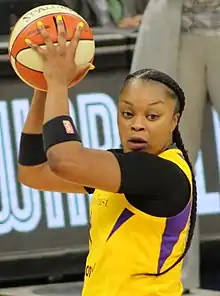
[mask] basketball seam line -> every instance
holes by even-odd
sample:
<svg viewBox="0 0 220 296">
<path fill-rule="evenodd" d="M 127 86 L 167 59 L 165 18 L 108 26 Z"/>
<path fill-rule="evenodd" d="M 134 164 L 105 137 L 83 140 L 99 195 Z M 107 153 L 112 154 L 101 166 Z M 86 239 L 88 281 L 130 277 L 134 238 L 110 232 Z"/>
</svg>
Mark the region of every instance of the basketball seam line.
<svg viewBox="0 0 220 296">
<path fill-rule="evenodd" d="M 35 69 L 33 69 L 23 64 L 16 59 L 15 58 L 15 63 L 16 61 L 19 65 L 24 67 L 29 70 L 39 73 L 43 74 L 43 72 Z M 90 64 L 93 60 L 93 57 L 90 61 Z M 20 72 L 19 73 L 20 75 Z"/>
<path fill-rule="evenodd" d="M 23 51 L 28 49 L 30 48 L 25 48 L 21 50 L 16 54 L 16 57 L 15 57 L 12 55 L 11 55 L 15 60 L 17 62 L 21 65 L 27 68 L 28 69 L 41 73 L 43 73 L 43 72 L 30 68 L 20 62 L 17 58 L 18 54 L 19 54 Z M 81 39 L 83 40 L 79 40 L 82 41 L 94 41 L 90 39 Z M 44 44 L 39 44 L 39 46 L 46 45 Z M 72 40 L 65 40 L 69 42 Z M 56 42 L 57 44 L 59 43 L 57 42 Z"/>
<path fill-rule="evenodd" d="M 22 29 L 19 33 L 15 39 L 13 43 L 13 45 L 11 49 L 10 55 L 15 59 L 17 58 L 12 54 L 12 53 L 14 45 L 19 36 L 26 28 L 26 27 Z M 60 13 L 52 13 L 45 16 L 57 15 Z M 37 19 L 33 21 L 29 24 L 28 25 L 28 26 L 32 24 L 37 21 Z M 62 13 L 62 15 L 71 15 L 68 13 Z M 91 41 L 94 39 L 81 39 L 84 40 L 91 40 Z M 11 34 L 11 36 L 13 32 L 12 30 Z M 29 47 L 25 48 L 26 49 Z M 45 45 L 44 43 L 43 45 Z M 17 54 L 16 55 L 17 57 Z"/>
<path fill-rule="evenodd" d="M 11 49 L 11 53 L 13 50 L 13 48 L 15 43 L 19 36 L 26 28 L 25 26 L 19 33 L 15 39 L 13 43 L 13 45 Z M 28 26 L 32 24 L 37 21 L 37 19 L 33 21 L 29 24 L 28 25 Z M 55 13 L 50 13 L 52 14 L 45 15 L 48 16 L 52 15 Z M 68 15 L 67 13 L 63 13 L 63 14 Z M 13 32 L 12 30 L 11 34 L 11 36 Z M 15 59 L 14 55 L 10 54 L 14 57 Z"/>
</svg>

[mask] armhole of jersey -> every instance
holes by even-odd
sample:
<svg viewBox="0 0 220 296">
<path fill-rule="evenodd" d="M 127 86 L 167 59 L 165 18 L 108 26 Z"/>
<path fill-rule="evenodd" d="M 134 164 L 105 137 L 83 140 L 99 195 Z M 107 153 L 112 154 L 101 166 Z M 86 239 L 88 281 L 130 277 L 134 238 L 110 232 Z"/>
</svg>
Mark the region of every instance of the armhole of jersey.
<svg viewBox="0 0 220 296">
<path fill-rule="evenodd" d="M 126 208 L 133 213 L 139 216 L 144 218 L 145 220 L 147 216 L 148 217 L 153 221 L 154 219 L 157 223 L 158 219 L 161 221 L 168 219 L 165 217 L 160 217 L 154 216 L 150 214 L 146 213 L 143 211 L 139 209 L 134 206 L 127 200 L 125 194 L 124 197 L 126 199 L 127 203 Z"/>
<path fill-rule="evenodd" d="M 191 194 L 190 193 L 190 198 L 186 206 L 187 208 L 188 204 L 192 201 L 192 189 L 193 191 L 192 184 L 192 174 L 190 169 L 186 161 L 183 156 L 181 151 L 178 149 L 169 149 L 160 154 L 159 156 L 162 157 L 162 158 L 172 162 L 178 166 L 185 175 L 189 181 Z M 152 219 L 155 219 L 155 221 L 159 219 L 166 219 L 168 218 L 160 217 L 156 217 L 146 213 L 138 209 L 131 204 L 126 198 L 126 196 L 124 195 L 126 200 L 127 200 L 127 209 L 136 214 L 140 215 L 144 217 L 148 216 Z"/>
<path fill-rule="evenodd" d="M 170 161 L 177 165 L 183 172 L 186 176 L 192 188 L 192 174 L 189 166 L 183 156 L 182 152 L 178 149 L 170 149 L 165 151 L 159 155 L 160 157 Z"/>
<path fill-rule="evenodd" d="M 161 157 L 170 161 L 177 165 L 180 168 L 187 178 L 189 182 L 190 186 L 190 190 L 191 194 L 190 193 L 190 198 L 189 203 L 192 199 L 193 193 L 192 174 L 192 173 L 189 166 L 184 158 L 183 154 L 182 153 L 179 149 L 175 148 L 167 150 L 160 154 L 160 158 Z"/>
</svg>

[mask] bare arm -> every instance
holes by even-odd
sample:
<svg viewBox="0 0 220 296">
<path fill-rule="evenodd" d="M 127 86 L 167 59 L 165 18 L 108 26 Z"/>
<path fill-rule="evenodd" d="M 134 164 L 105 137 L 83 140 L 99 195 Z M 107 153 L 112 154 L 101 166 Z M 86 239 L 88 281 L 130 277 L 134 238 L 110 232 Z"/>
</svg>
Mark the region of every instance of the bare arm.
<svg viewBox="0 0 220 296">
<path fill-rule="evenodd" d="M 54 174 L 50 169 L 47 162 L 45 162 L 39 165 L 30 166 L 18 165 L 18 180 L 23 184 L 32 188 L 45 191 L 65 192 L 78 193 L 86 193 L 85 189 L 81 186 L 67 181 Z M 35 90 L 28 115 L 23 128 L 23 133 L 28 134 L 35 134 L 37 135 L 42 134 L 42 126 L 43 122 L 45 105 L 46 97 L 46 93 Z M 37 153 L 37 151 L 34 152 Z"/>
<path fill-rule="evenodd" d="M 188 181 L 183 172 L 187 169 L 181 169 L 181 166 L 187 166 L 182 157 L 178 155 L 174 157 L 169 155 L 163 158 L 152 154 L 132 152 L 128 153 L 114 152 L 85 148 L 79 142 L 72 140 L 53 145 L 47 151 L 48 163 L 52 171 L 58 176 L 67 180 L 89 187 L 111 192 L 124 193 L 128 199 L 130 194 L 137 199 L 137 195 L 154 197 L 159 196 L 167 200 L 172 195 L 178 196 L 179 184 L 185 183 L 188 189 Z M 45 109 L 45 115 L 44 122 L 53 124 L 53 118 L 58 118 L 63 115 L 69 115 L 68 104 L 68 90 L 66 85 L 51 82 L 49 85 Z M 182 161 L 184 165 L 179 165 Z M 186 194 L 186 199 L 190 196 Z"/>
</svg>

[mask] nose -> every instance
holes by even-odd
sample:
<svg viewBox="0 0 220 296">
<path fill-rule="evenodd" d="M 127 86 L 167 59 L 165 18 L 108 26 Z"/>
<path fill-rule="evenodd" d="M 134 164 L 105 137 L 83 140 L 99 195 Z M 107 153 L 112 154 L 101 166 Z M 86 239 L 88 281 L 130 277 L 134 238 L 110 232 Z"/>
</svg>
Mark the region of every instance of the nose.
<svg viewBox="0 0 220 296">
<path fill-rule="evenodd" d="M 140 118 L 135 118 L 133 122 L 132 123 L 131 128 L 132 130 L 137 132 L 142 131 L 144 131 L 146 129 L 145 124 L 143 119 L 139 117 Z"/>
</svg>

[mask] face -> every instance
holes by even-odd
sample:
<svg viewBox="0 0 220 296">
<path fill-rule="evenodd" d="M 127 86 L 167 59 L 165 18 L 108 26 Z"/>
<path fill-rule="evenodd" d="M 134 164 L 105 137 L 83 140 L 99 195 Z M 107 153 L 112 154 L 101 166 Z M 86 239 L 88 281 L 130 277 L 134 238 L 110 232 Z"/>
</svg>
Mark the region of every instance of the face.
<svg viewBox="0 0 220 296">
<path fill-rule="evenodd" d="M 178 122 L 179 115 L 176 111 L 176 107 L 177 101 L 171 97 L 169 90 L 166 86 L 160 83 L 152 81 L 145 81 L 142 79 L 135 79 L 127 84 L 122 91 L 120 96 L 118 112 L 118 124 L 120 137 L 124 152 L 136 151 L 147 152 L 157 155 L 166 149 L 172 142 L 172 133 Z"/>
</svg>

